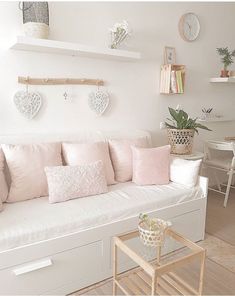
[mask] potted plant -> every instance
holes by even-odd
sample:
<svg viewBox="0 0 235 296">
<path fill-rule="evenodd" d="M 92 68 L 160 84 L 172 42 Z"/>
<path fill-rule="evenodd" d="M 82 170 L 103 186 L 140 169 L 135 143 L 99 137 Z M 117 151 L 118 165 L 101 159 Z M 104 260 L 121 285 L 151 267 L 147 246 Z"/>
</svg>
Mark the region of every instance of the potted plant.
<svg viewBox="0 0 235 296">
<path fill-rule="evenodd" d="M 140 221 L 138 227 L 140 235 L 140 238 L 144 244 L 144 245 L 153 247 L 154 246 L 161 246 L 164 244 L 165 234 L 166 230 L 173 224 L 169 221 L 167 221 L 157 218 L 151 218 L 146 214 L 142 214 L 142 212 L 139 216 Z"/>
<path fill-rule="evenodd" d="M 128 22 L 124 20 L 120 23 L 116 23 L 111 29 L 109 29 L 111 33 L 111 49 L 116 49 L 125 39 L 131 35 L 131 33 Z"/>
<path fill-rule="evenodd" d="M 229 77 L 229 71 L 227 70 L 228 66 L 232 64 L 233 62 L 233 57 L 235 57 L 235 50 L 231 51 L 228 50 L 228 47 L 224 48 L 218 48 L 216 49 L 219 55 L 222 56 L 221 61 L 222 62 L 224 66 L 223 70 L 221 70 L 221 74 L 220 77 Z"/>
<path fill-rule="evenodd" d="M 171 146 L 171 153 L 184 155 L 185 154 L 192 154 L 193 141 L 195 132 L 198 134 L 198 129 L 203 129 L 208 131 L 212 131 L 205 126 L 197 122 L 198 117 L 193 119 L 189 117 L 187 113 L 178 107 L 175 109 L 168 107 L 171 118 L 167 118 L 168 122 L 165 122 L 167 129 L 169 143 Z"/>
</svg>

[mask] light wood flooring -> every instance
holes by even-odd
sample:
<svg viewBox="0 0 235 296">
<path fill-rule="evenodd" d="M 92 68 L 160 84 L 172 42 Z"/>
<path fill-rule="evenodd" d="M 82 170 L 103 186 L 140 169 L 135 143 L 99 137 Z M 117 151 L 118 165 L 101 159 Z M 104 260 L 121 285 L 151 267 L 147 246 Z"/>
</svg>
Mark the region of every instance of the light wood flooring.
<svg viewBox="0 0 235 296">
<path fill-rule="evenodd" d="M 199 244 L 207 249 L 207 255 L 205 271 L 203 295 L 235 295 L 235 191 L 233 191 L 230 197 L 227 208 L 223 208 L 223 196 L 212 192 L 209 193 L 208 202 L 206 229 L 207 233 L 205 241 L 204 241 Z M 92 286 L 73 293 L 72 295 L 112 295 L 112 279 L 107 280 Z M 190 264 L 192 265 L 180 269 L 178 274 L 192 285 L 195 285 L 197 280 L 198 265 L 195 263 Z M 131 273 L 128 275 L 129 279 L 138 275 L 136 274 Z M 142 294 L 141 287 L 140 285 L 138 294 Z M 119 296 L 124 294 L 118 289 Z M 172 291 L 171 295 L 177 294 Z"/>
</svg>

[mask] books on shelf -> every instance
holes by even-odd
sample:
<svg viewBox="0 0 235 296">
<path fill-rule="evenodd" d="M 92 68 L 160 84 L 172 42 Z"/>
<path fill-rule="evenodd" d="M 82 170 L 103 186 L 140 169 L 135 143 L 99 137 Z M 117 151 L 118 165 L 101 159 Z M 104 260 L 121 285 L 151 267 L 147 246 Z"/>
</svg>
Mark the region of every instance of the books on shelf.
<svg viewBox="0 0 235 296">
<path fill-rule="evenodd" d="M 177 65 L 173 65 L 167 64 L 169 65 L 162 65 L 161 67 L 160 80 L 160 93 L 171 94 L 179 94 L 184 93 L 184 66 Z"/>
</svg>

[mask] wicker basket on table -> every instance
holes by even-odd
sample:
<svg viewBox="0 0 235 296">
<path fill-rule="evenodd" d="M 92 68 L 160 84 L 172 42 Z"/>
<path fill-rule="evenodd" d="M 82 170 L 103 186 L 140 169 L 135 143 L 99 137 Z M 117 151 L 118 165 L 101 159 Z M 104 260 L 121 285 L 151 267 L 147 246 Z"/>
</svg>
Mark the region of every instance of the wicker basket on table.
<svg viewBox="0 0 235 296">
<path fill-rule="evenodd" d="M 193 153 L 192 152 L 193 144 L 193 142 L 195 131 L 192 129 L 167 129 L 168 136 L 168 140 L 171 147 L 171 153 L 176 154 L 184 155 Z"/>
<path fill-rule="evenodd" d="M 163 246 L 165 239 L 165 233 L 167 229 L 171 226 L 171 222 L 162 220 L 163 219 L 152 219 L 152 221 L 154 221 L 156 223 L 157 227 L 154 227 L 154 230 L 149 229 L 149 227 L 146 221 L 140 221 L 138 226 L 140 237 L 144 245 L 151 247 Z"/>
</svg>

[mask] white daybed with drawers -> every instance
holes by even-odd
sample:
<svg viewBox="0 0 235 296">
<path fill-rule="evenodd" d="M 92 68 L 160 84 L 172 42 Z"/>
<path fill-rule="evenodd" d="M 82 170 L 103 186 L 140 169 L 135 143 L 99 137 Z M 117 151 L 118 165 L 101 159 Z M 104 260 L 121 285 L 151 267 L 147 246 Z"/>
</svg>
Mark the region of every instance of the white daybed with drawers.
<svg viewBox="0 0 235 296">
<path fill-rule="evenodd" d="M 207 192 L 207 179 L 200 176 L 198 185 L 194 188 L 188 188 L 182 185 L 171 183 L 167 185 L 155 186 L 138 186 L 130 182 L 116 184 L 109 187 L 109 193 L 77 199 L 57 204 L 49 204 L 46 197 L 10 204 L 4 204 L 4 210 L 0 214 L 0 294 L 64 294 L 72 292 L 112 276 L 111 255 L 112 236 L 136 229 L 140 212 L 170 220 L 174 228 L 194 241 L 198 241 L 204 239 Z M 78 135 L 74 136 L 64 135 L 50 137 L 35 135 L 22 137 L 4 136 L 0 137 L 0 143 L 22 143 L 62 141 L 84 141 L 84 136 Z M 145 132 L 130 133 L 132 134 L 102 133 L 95 133 L 85 137 L 85 140 L 104 140 L 111 138 L 150 136 Z M 131 268 L 130 262 L 123 260 L 122 269 Z"/>
</svg>

